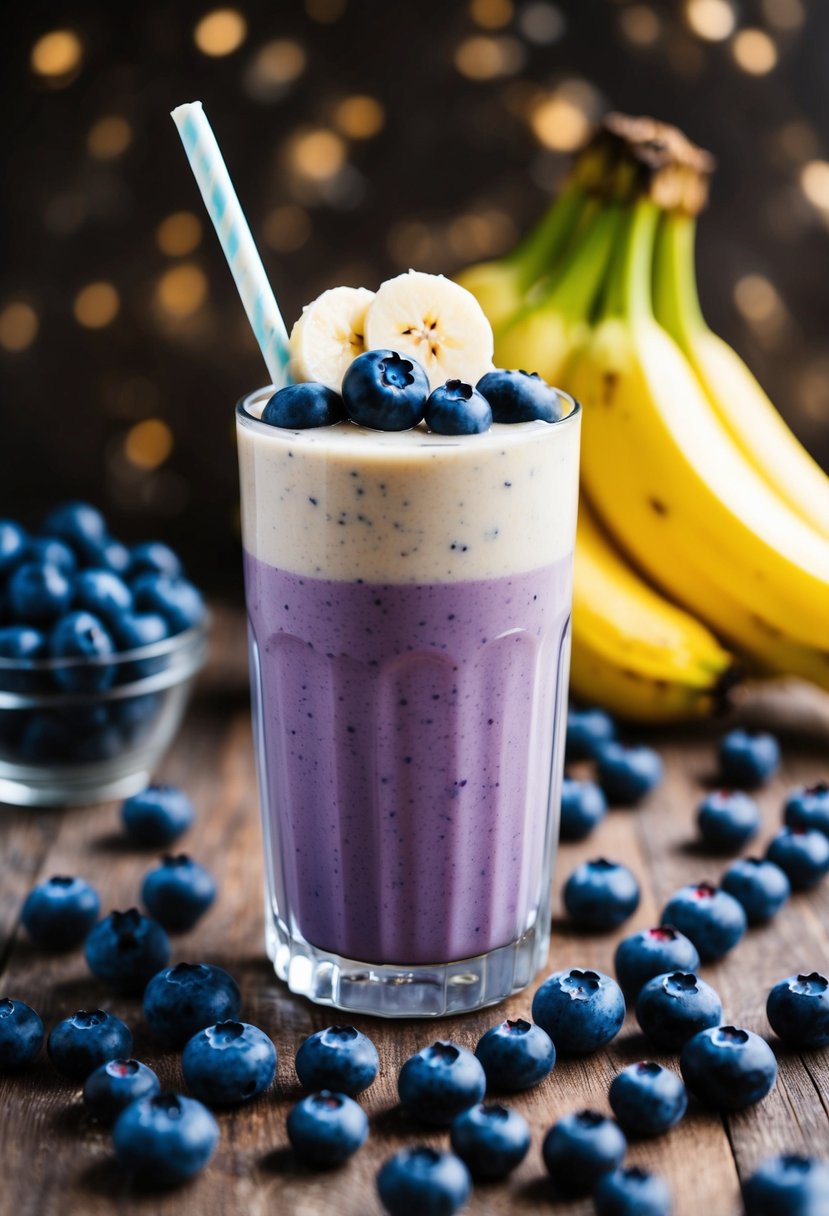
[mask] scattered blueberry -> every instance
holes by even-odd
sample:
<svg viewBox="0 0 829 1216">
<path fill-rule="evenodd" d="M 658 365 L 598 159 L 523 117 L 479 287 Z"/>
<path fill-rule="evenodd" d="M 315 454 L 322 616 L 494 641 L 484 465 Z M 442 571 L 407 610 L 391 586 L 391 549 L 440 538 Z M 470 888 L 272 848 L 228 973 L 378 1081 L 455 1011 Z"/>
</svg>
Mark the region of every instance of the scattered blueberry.
<svg viewBox="0 0 829 1216">
<path fill-rule="evenodd" d="M 127 1058 L 131 1055 L 133 1044 L 132 1034 L 127 1026 L 117 1017 L 100 1009 L 91 1011 L 80 1010 L 55 1025 L 49 1033 L 47 1044 L 48 1055 L 57 1070 L 71 1080 L 84 1080 L 100 1065 L 115 1058 Z"/>
<path fill-rule="evenodd" d="M 774 1086 L 777 1074 L 777 1062 L 769 1045 L 753 1032 L 732 1026 L 721 1026 L 700 1031 L 685 1043 L 680 1054 L 680 1067 L 687 1086 L 704 1104 L 719 1109 L 740 1110 L 761 1100 Z"/>
<path fill-rule="evenodd" d="M 415 1146 L 401 1150 L 385 1162 L 377 1176 L 377 1187 L 380 1199 L 389 1216 L 454 1216 L 466 1202 L 471 1189 L 471 1180 L 467 1168 L 459 1158 L 453 1154 L 424 1146 Z"/>
<path fill-rule="evenodd" d="M 182 574 L 182 566 L 178 557 L 170 547 L 162 542 L 151 541 L 135 544 L 129 551 L 129 563 L 127 573 L 130 580 L 134 579 L 143 573 L 154 573 L 163 574 L 171 578 L 179 578 Z"/>
<path fill-rule="evenodd" d="M 133 1101 L 158 1094 L 161 1088 L 156 1073 L 146 1065 L 134 1059 L 118 1058 L 99 1065 L 85 1080 L 83 1094 L 84 1103 L 90 1113 L 103 1122 L 113 1123 L 122 1110 Z"/>
<path fill-rule="evenodd" d="M 556 1050 L 550 1036 L 539 1026 L 522 1019 L 504 1021 L 486 1031 L 477 1044 L 475 1054 L 484 1068 L 488 1087 L 503 1092 L 512 1092 L 531 1088 L 546 1078 L 555 1066 Z"/>
<path fill-rule="evenodd" d="M 183 932 L 192 928 L 215 900 L 217 889 L 215 879 L 205 868 L 185 854 L 165 855 L 158 867 L 145 876 L 142 886 L 142 899 L 150 915 L 169 932 Z"/>
<path fill-rule="evenodd" d="M 552 423 L 562 419 L 564 408 L 560 394 L 535 372 L 529 373 L 522 370 L 507 370 L 497 369 L 484 375 L 477 383 L 477 389 L 490 405 L 494 422 L 513 424 L 535 420 Z"/>
<path fill-rule="evenodd" d="M 19 625 L 0 627 L 0 660 L 11 660 L 15 666 L 13 670 L 4 669 L 0 670 L 0 686 L 5 690 L 21 692 L 35 691 L 37 683 L 37 673 L 33 670 L 20 670 L 20 668 L 44 657 L 46 653 L 46 638 L 42 632 L 29 626 Z"/>
<path fill-rule="evenodd" d="M 615 981 L 605 974 L 593 970 L 571 969 L 554 973 L 544 981 L 534 996 L 532 1007 L 533 1018 L 550 1036 L 559 1052 L 566 1054 L 588 1054 L 611 1040 L 618 1032 L 624 1020 L 625 1004 L 621 990 Z"/>
<path fill-rule="evenodd" d="M 206 612 L 203 597 L 195 586 L 183 578 L 172 578 L 163 574 L 147 573 L 139 576 L 132 585 L 136 609 L 143 613 L 157 613 L 165 619 L 171 634 L 177 634 L 201 624 Z"/>
<path fill-rule="evenodd" d="M 456 379 L 450 379 L 443 385 L 436 388 L 427 399 L 424 412 L 426 424 L 431 431 L 447 435 L 480 433 L 489 429 L 493 420 L 492 411 L 488 402 L 474 387 Z"/>
<path fill-rule="evenodd" d="M 241 1009 L 241 995 L 238 985 L 231 975 L 222 968 L 202 963 L 193 964 L 184 962 L 154 974 L 147 984 L 143 998 L 144 1015 L 149 1026 L 160 1039 L 173 1046 L 181 1046 L 200 1030 L 219 1022 L 238 1019 Z"/>
<path fill-rule="evenodd" d="M 453 1150 L 466 1165 L 475 1180 L 493 1181 L 505 1178 L 526 1157 L 530 1144 L 530 1131 L 526 1120 L 517 1112 L 499 1104 L 482 1104 L 474 1106 L 462 1114 L 452 1123 L 450 1137 Z"/>
<path fill-rule="evenodd" d="M 785 873 L 794 891 L 813 888 L 829 871 L 829 838 L 815 828 L 795 828 L 785 826 L 779 830 L 770 843 L 766 852 L 767 859 L 778 865 Z"/>
<path fill-rule="evenodd" d="M 784 871 L 775 862 L 754 857 L 736 859 L 721 878 L 721 887 L 741 903 L 746 913 L 748 923 L 752 925 L 766 922 L 772 918 L 789 897 L 791 890 L 791 885 Z"/>
<path fill-rule="evenodd" d="M 160 1187 L 178 1185 L 204 1168 L 214 1153 L 219 1136 L 219 1127 L 210 1111 L 200 1101 L 177 1094 L 167 1092 L 140 1099 L 127 1106 L 118 1117 L 113 1130 L 113 1142 L 116 1158 L 120 1166 L 131 1173 L 145 1186 Z"/>
<path fill-rule="evenodd" d="M 74 551 L 64 542 L 54 537 L 36 537 L 30 539 L 27 544 L 23 560 L 31 563 L 52 565 L 58 567 L 67 576 L 73 574 L 77 568 L 77 561 Z"/>
<path fill-rule="evenodd" d="M 192 803 L 182 789 L 167 785 L 153 785 L 125 800 L 122 807 L 122 818 L 127 835 L 138 845 L 150 847 L 163 847 L 172 843 L 190 827 L 195 817 L 195 811 Z"/>
<path fill-rule="evenodd" d="M 269 425 L 289 429 L 306 429 L 329 426 L 346 419 L 346 413 L 342 398 L 333 390 L 320 383 L 312 382 L 300 382 L 280 389 L 270 397 L 261 415 L 261 421 Z"/>
<path fill-rule="evenodd" d="M 4 576 L 23 559 L 28 543 L 26 534 L 23 528 L 14 521 L 6 519 L 0 519 L 0 576 Z"/>
<path fill-rule="evenodd" d="M 24 902 L 21 915 L 23 925 L 32 940 L 40 947 L 52 950 L 65 950 L 81 943 L 95 924 L 100 910 L 100 900 L 95 890 L 82 878 L 56 875 L 40 883 L 30 891 Z"/>
<path fill-rule="evenodd" d="M 133 611 L 133 595 L 126 583 L 117 575 L 107 569 L 85 569 L 75 576 L 73 587 L 73 608 L 84 610 L 108 622 L 116 621 L 120 614 Z"/>
<path fill-rule="evenodd" d="M 557 1190 L 564 1196 L 575 1198 L 592 1192 L 601 1176 L 618 1169 L 628 1148 L 626 1138 L 616 1122 L 599 1113 L 589 1109 L 561 1117 L 547 1133 L 542 1145 L 542 1154 L 545 1166 L 552 1178 Z"/>
<path fill-rule="evenodd" d="M 767 1016 L 772 1027 L 781 1039 L 797 1047 L 810 1049 L 829 1046 L 829 979 L 815 971 L 790 976 L 774 985 L 769 994 L 767 1002 Z"/>
<path fill-rule="evenodd" d="M 712 852 L 735 853 L 744 847 L 759 831 L 761 824 L 760 812 L 754 800 L 741 791 L 718 790 L 709 794 L 700 804 L 697 810 L 697 823 L 703 842 Z"/>
<path fill-rule="evenodd" d="M 51 510 L 43 522 L 43 532 L 63 540 L 82 558 L 98 552 L 107 541 L 107 529 L 104 517 L 95 507 L 83 502 L 67 502 Z"/>
<path fill-rule="evenodd" d="M 735 729 L 724 736 L 719 745 L 719 761 L 721 774 L 729 786 L 745 789 L 754 789 L 762 785 L 776 772 L 780 762 L 780 750 L 778 742 L 771 734 L 764 732 L 752 732 L 742 729 Z"/>
<path fill-rule="evenodd" d="M 43 1022 L 35 1010 L 23 1002 L 6 998 L 0 998 L 0 1072 L 15 1070 L 28 1066 L 39 1054 L 44 1038 Z M 0 541 L 2 541 L 2 525 L 0 525 Z"/>
<path fill-rule="evenodd" d="M 361 1147 L 368 1135 L 368 1119 L 363 1109 L 349 1096 L 325 1090 L 305 1097 L 295 1104 L 287 1116 L 287 1134 L 297 1158 L 305 1164 L 317 1168 L 331 1168 L 341 1165 Z"/>
<path fill-rule="evenodd" d="M 64 616 L 54 625 L 49 637 L 49 647 L 52 658 L 70 661 L 63 665 L 57 665 L 54 670 L 54 678 L 65 690 L 83 692 L 102 691 L 110 687 L 115 678 L 116 670 L 109 660 L 115 651 L 114 643 L 110 634 L 98 618 L 87 611 L 74 611 Z"/>
<path fill-rule="evenodd" d="M 573 923 L 580 928 L 602 931 L 616 928 L 634 913 L 640 901 L 639 884 L 630 869 L 622 864 L 601 858 L 581 863 L 569 877 L 563 891 L 564 905 Z"/>
<path fill-rule="evenodd" d="M 596 1216 L 670 1216 L 672 1208 L 670 1192 L 663 1179 L 644 1170 L 638 1166 L 627 1166 L 604 1175 L 597 1184 L 593 1196 Z"/>
<path fill-rule="evenodd" d="M 398 1079 L 398 1091 L 401 1103 L 410 1115 L 422 1122 L 439 1126 L 448 1126 L 456 1116 L 483 1099 L 486 1087 L 486 1077 L 481 1063 L 469 1050 L 450 1042 L 437 1041 L 409 1058 L 402 1066 Z"/>
<path fill-rule="evenodd" d="M 829 783 L 822 781 L 812 786 L 799 788 L 790 792 L 784 807 L 784 819 L 787 826 L 798 828 L 810 828 L 818 830 L 829 836 Z"/>
<path fill-rule="evenodd" d="M 564 841 L 576 841 L 584 839 L 591 833 L 607 813 L 607 801 L 600 787 L 592 782 L 575 780 L 564 778 L 562 784 L 560 824 L 560 839 Z"/>
<path fill-rule="evenodd" d="M 372 1084 L 379 1070 L 378 1052 L 371 1040 L 353 1027 L 335 1025 L 316 1032 L 302 1042 L 296 1054 L 295 1067 L 300 1083 L 308 1090 L 328 1089 L 354 1097 Z"/>
<path fill-rule="evenodd" d="M 829 1166 L 823 1161 L 794 1154 L 785 1154 L 764 1161 L 743 1186 L 743 1199 L 746 1216 L 825 1216 L 829 1211 Z"/>
<path fill-rule="evenodd" d="M 200 1030 L 187 1042 L 182 1054 L 182 1068 L 188 1088 L 198 1099 L 212 1106 L 237 1105 L 261 1093 L 271 1085 L 275 1076 L 277 1053 L 271 1040 L 258 1026 L 226 1019 Z"/>
<path fill-rule="evenodd" d="M 349 366 L 342 383 L 342 395 L 349 418 L 359 425 L 378 430 L 394 431 L 410 429 L 421 421 L 429 392 L 429 383 L 425 371 L 415 360 L 400 355 L 390 350 L 372 350 L 359 355 Z"/>
<path fill-rule="evenodd" d="M 597 758 L 597 779 L 611 805 L 631 806 L 636 804 L 661 783 L 663 776 L 663 766 L 660 756 L 653 749 L 643 746 L 627 748 L 618 743 L 611 742 L 600 747 Z"/>
<path fill-rule="evenodd" d="M 111 622 L 111 632 L 121 651 L 129 652 L 150 646 L 155 646 L 169 637 L 169 628 L 164 618 L 156 613 L 142 613 L 126 612 Z M 146 677 L 164 669 L 168 660 L 166 654 L 162 653 L 135 660 L 129 664 L 129 676 L 136 679 Z"/>
<path fill-rule="evenodd" d="M 643 1032 L 655 1045 L 672 1050 L 678 1050 L 689 1039 L 703 1030 L 719 1025 L 722 1018 L 722 1003 L 716 991 L 696 974 L 679 972 L 673 972 L 655 977 L 647 982 L 640 991 L 635 1008 L 636 1017 Z"/>
<path fill-rule="evenodd" d="M 609 1089 L 609 1102 L 618 1122 L 628 1136 L 654 1136 L 665 1132 L 682 1119 L 687 1108 L 688 1100 L 685 1085 L 675 1073 L 653 1062 L 643 1061 L 626 1066 L 613 1080 Z"/>
<path fill-rule="evenodd" d="M 707 883 L 687 885 L 676 892 L 664 908 L 661 919 L 663 924 L 673 925 L 686 935 L 696 947 L 703 961 L 713 961 L 720 958 L 737 945 L 745 933 L 747 926 L 746 914 L 742 906 L 732 895 Z"/>
<path fill-rule="evenodd" d="M 614 741 L 616 737 L 616 726 L 612 717 L 604 710 L 597 707 L 581 709 L 569 706 L 567 718 L 565 755 L 568 761 L 595 759 L 604 744 Z"/>
<path fill-rule="evenodd" d="M 635 932 L 621 941 L 616 949 L 614 962 L 617 979 L 627 997 L 635 998 L 645 984 L 656 976 L 660 976 L 672 971 L 695 972 L 700 964 L 699 952 L 690 940 L 670 924 Z"/>
<path fill-rule="evenodd" d="M 55 565 L 31 562 L 25 562 L 14 570 L 9 580 L 7 590 L 10 610 L 16 622 L 37 625 L 51 623 L 66 612 L 72 599 L 72 583 L 66 573 Z"/>
<path fill-rule="evenodd" d="M 113 911 L 92 929 L 85 942 L 85 956 L 90 970 L 99 978 L 119 989 L 126 991 L 139 991 L 144 988 L 150 978 L 168 964 L 170 953 L 170 944 L 165 930 L 154 921 L 144 916 L 134 907 L 124 911 Z"/>
</svg>

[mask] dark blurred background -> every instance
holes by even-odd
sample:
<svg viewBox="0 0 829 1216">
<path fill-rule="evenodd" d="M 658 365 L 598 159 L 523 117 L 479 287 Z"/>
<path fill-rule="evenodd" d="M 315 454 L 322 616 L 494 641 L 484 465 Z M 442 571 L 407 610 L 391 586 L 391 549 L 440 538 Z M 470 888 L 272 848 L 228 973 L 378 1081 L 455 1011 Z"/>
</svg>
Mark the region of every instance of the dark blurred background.
<svg viewBox="0 0 829 1216">
<path fill-rule="evenodd" d="M 289 324 L 305 302 L 335 283 L 375 285 L 408 266 L 448 272 L 503 251 L 536 219 L 597 117 L 609 106 L 675 121 L 720 159 L 711 205 L 701 225 L 700 286 L 709 321 L 746 357 L 792 426 L 824 464 L 829 464 L 829 8 L 825 0 L 558 0 L 421 0 L 415 5 L 378 0 L 245 0 L 223 9 L 181 0 L 124 5 L 83 0 L 45 1 L 7 11 L 0 43 L 0 81 L 6 118 L 0 270 L 0 513 L 32 523 L 59 496 L 86 496 L 106 510 L 115 532 L 128 540 L 162 535 L 181 550 L 194 577 L 219 594 L 241 595 L 232 404 L 267 377 L 168 112 L 179 102 L 201 98 L 211 119 Z"/>
</svg>

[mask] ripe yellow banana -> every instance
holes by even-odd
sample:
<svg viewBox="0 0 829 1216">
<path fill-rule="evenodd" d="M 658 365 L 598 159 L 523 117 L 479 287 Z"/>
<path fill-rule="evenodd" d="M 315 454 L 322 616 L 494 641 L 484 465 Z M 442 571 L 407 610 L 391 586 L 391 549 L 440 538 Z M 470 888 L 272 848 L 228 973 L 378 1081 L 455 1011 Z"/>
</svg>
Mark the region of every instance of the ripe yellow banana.
<svg viewBox="0 0 829 1216">
<path fill-rule="evenodd" d="M 654 310 L 657 319 L 681 348 L 723 425 L 758 472 L 791 508 L 815 529 L 829 538 L 829 478 L 797 440 L 744 362 L 731 347 L 709 329 L 703 318 L 696 289 L 694 265 L 695 218 L 677 213 L 662 216 L 657 234 L 654 273 Z"/>
<path fill-rule="evenodd" d="M 733 677 L 732 659 L 703 624 L 664 598 L 634 573 L 614 548 L 582 494 L 579 510 L 574 574 L 573 633 L 571 664 L 571 685 L 576 696 L 588 703 L 598 703 L 628 719 L 652 722 L 689 719 L 710 714 L 721 701 Z"/>
</svg>

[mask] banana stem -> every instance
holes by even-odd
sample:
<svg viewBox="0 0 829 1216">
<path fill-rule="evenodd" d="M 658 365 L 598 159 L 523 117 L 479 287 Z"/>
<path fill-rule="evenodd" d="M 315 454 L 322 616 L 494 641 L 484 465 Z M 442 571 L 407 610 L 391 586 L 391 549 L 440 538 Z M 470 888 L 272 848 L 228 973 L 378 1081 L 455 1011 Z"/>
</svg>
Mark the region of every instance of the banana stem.
<svg viewBox="0 0 829 1216">
<path fill-rule="evenodd" d="M 568 187 L 557 197 L 540 222 L 505 260 L 516 270 L 518 288 L 524 292 L 535 284 L 564 250 L 577 224 L 585 199 L 584 191 L 577 187 Z"/>
<path fill-rule="evenodd" d="M 540 309 L 557 313 L 569 321 L 576 321 L 589 316 L 607 270 L 608 262 L 619 228 L 621 217 L 619 207 L 610 203 L 593 217 L 582 239 L 577 244 L 569 256 L 561 274 Z"/>
<path fill-rule="evenodd" d="M 614 253 L 602 311 L 602 317 L 623 316 L 631 318 L 652 316 L 652 269 L 655 235 L 660 213 L 658 205 L 648 198 L 639 198 L 628 210 L 623 236 Z"/>
<path fill-rule="evenodd" d="M 693 335 L 706 328 L 699 300 L 696 281 L 694 252 L 696 229 L 696 218 L 680 213 L 666 213 L 661 218 L 656 236 L 653 279 L 653 299 L 655 315 L 664 328 L 686 349 L 692 344 Z"/>
</svg>

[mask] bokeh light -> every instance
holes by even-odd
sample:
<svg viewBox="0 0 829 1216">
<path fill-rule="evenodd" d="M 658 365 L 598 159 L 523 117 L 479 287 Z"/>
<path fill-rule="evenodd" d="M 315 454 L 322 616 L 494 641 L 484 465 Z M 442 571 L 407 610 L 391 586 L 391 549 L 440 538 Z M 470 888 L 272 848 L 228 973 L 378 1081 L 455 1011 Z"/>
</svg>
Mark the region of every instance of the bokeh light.
<svg viewBox="0 0 829 1216">
<path fill-rule="evenodd" d="M 90 155 L 99 160 L 115 159 L 124 153 L 132 141 L 132 129 L 129 123 L 124 117 L 117 115 L 109 115 L 100 119 L 91 127 L 87 139 L 87 147 Z"/>
<path fill-rule="evenodd" d="M 244 17 L 238 10 L 231 8 L 219 8 L 211 11 L 201 18 L 195 26 L 193 35 L 196 46 L 204 54 L 211 57 L 224 57 L 234 52 L 242 45 L 247 35 L 247 23 Z"/>
<path fill-rule="evenodd" d="M 743 29 L 735 36 L 732 46 L 732 52 L 737 65 L 744 71 L 753 75 L 763 75 L 769 72 L 776 66 L 778 59 L 777 49 L 773 40 L 765 31 L 758 29 Z"/>
<path fill-rule="evenodd" d="M 37 314 L 32 306 L 24 301 L 10 301 L 0 312 L 0 347 L 9 352 L 18 353 L 32 345 L 38 333 L 39 323 Z"/>
<path fill-rule="evenodd" d="M 59 29 L 43 35 L 34 45 L 31 52 L 30 63 L 33 71 L 53 84 L 60 85 L 70 83 L 75 77 L 81 65 L 83 54 L 83 46 L 79 37 L 74 31 L 67 29 Z"/>
<path fill-rule="evenodd" d="M 774 28 L 784 32 L 789 32 L 798 29 L 803 24 L 806 14 L 802 0 L 762 0 L 762 10 L 767 23 Z"/>
<path fill-rule="evenodd" d="M 118 292 L 110 282 L 98 281 L 89 284 L 79 291 L 73 302 L 73 313 L 77 322 L 85 328 L 92 329 L 100 329 L 109 325 L 115 318 L 119 310 L 120 302 Z"/>
<path fill-rule="evenodd" d="M 638 46 L 651 46 L 659 40 L 662 30 L 661 21 L 656 11 L 649 4 L 634 4 L 624 8 L 620 11 L 618 19 L 621 32 L 624 38 L 629 42 Z"/>
<path fill-rule="evenodd" d="M 829 212 L 829 161 L 815 159 L 803 166 L 800 176 L 800 184 L 804 195 L 816 208 Z"/>
<path fill-rule="evenodd" d="M 586 81 L 571 80 L 566 82 L 537 103 L 531 115 L 531 125 L 534 133 L 542 145 L 557 152 L 572 152 L 583 145 L 591 133 L 596 118 L 601 108 L 601 97 L 597 90 Z"/>
<path fill-rule="evenodd" d="M 511 0 L 470 0 L 469 9 L 472 20 L 481 27 L 487 29 L 499 29 L 509 24 L 514 14 L 514 9 Z"/>
<path fill-rule="evenodd" d="M 180 211 L 167 216 L 156 228 L 156 242 L 161 252 L 172 257 L 185 256 L 193 252 L 200 245 L 203 230 L 201 220 L 195 214 L 188 211 Z"/>
<path fill-rule="evenodd" d="M 336 107 L 334 114 L 334 122 L 340 132 L 345 136 L 352 139 L 366 139 L 374 137 L 382 130 L 385 122 L 385 112 L 383 106 L 376 98 L 366 95 L 355 95 L 343 99 Z"/>
<path fill-rule="evenodd" d="M 785 313 L 782 302 L 776 288 L 768 278 L 758 273 L 751 273 L 743 276 L 736 282 L 733 293 L 735 305 L 740 313 L 748 322 L 759 325 L 778 319 Z"/>
<path fill-rule="evenodd" d="M 273 209 L 265 218 L 263 233 L 265 241 L 272 250 L 281 253 L 295 252 L 306 243 L 311 233 L 311 222 L 307 210 L 295 204 L 287 204 Z"/>
<path fill-rule="evenodd" d="M 729 38 L 736 27 L 736 14 L 732 5 L 726 0 L 687 0 L 685 10 L 688 26 L 700 37 L 709 41 L 723 41 Z"/>
<path fill-rule="evenodd" d="M 278 100 L 292 83 L 304 72 L 307 61 L 306 54 L 301 44 L 292 39 L 276 39 L 261 46 L 246 68 L 243 80 L 245 90 L 255 100 L 265 103 Z"/>
<path fill-rule="evenodd" d="M 554 4 L 544 2 L 544 0 L 536 0 L 521 8 L 518 24 L 522 34 L 529 42 L 543 46 L 552 45 L 563 37 L 566 27 L 566 23 L 562 10 Z"/>
<path fill-rule="evenodd" d="M 468 79 L 482 81 L 516 73 L 523 65 L 525 56 L 523 47 L 517 38 L 509 36 L 496 37 L 481 35 L 476 35 L 463 40 L 456 49 L 454 60 L 457 70 Z"/>
<path fill-rule="evenodd" d="M 173 434 L 167 423 L 158 418 L 148 418 L 134 425 L 127 433 L 124 440 L 124 453 L 130 464 L 144 471 L 151 471 L 157 468 L 169 458 L 174 446 Z"/>
<path fill-rule="evenodd" d="M 339 173 L 346 161 L 346 146 L 341 137 L 334 132 L 325 128 L 312 128 L 298 131 L 288 142 L 286 150 L 288 163 L 293 172 L 299 176 L 313 182 L 323 182 L 334 177 Z"/>
<path fill-rule="evenodd" d="M 158 281 L 157 290 L 157 300 L 163 311 L 173 319 L 183 319 L 195 313 L 201 306 L 207 297 L 208 287 L 206 276 L 199 267 L 191 263 L 184 263 L 176 266 L 164 272 Z"/>
</svg>

